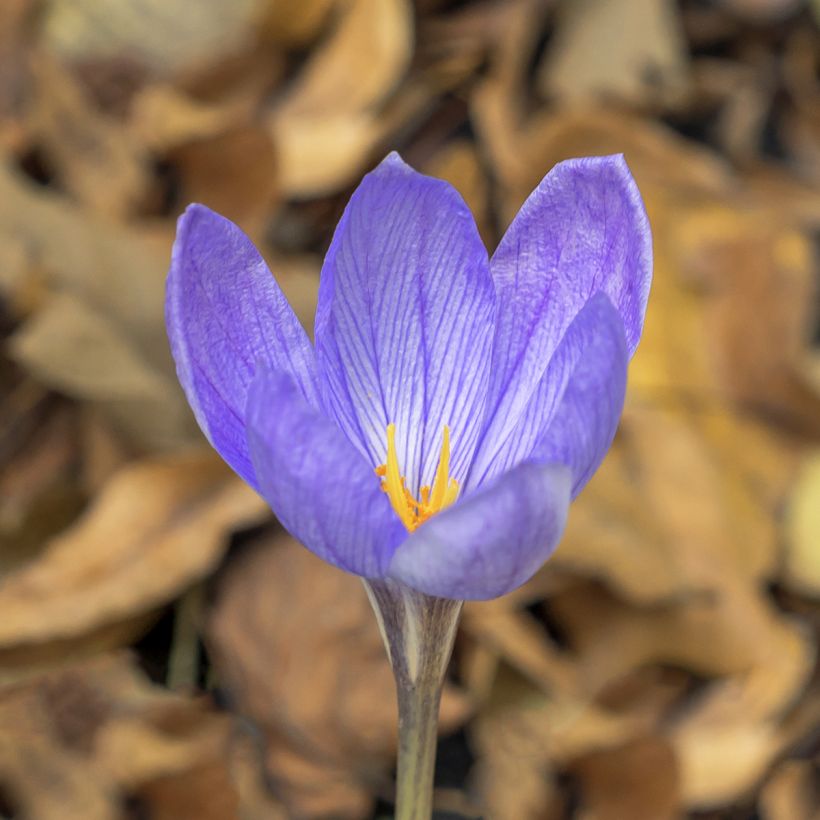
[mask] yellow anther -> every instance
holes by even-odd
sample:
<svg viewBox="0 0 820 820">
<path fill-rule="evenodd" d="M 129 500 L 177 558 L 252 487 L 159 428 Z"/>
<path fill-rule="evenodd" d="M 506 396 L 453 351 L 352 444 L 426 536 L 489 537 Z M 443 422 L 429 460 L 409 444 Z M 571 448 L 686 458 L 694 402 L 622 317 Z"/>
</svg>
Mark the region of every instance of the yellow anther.
<svg viewBox="0 0 820 820">
<path fill-rule="evenodd" d="M 389 498 L 394 510 L 406 528 L 411 532 L 433 515 L 453 503 L 458 496 L 459 486 L 457 481 L 449 476 L 449 428 L 444 426 L 441 452 L 432 488 L 427 485 L 420 488 L 420 500 L 415 499 L 405 484 L 405 478 L 400 473 L 395 443 L 395 425 L 391 423 L 387 427 L 387 456 L 386 463 L 376 468 L 375 473 L 382 478 L 381 486 Z"/>
</svg>

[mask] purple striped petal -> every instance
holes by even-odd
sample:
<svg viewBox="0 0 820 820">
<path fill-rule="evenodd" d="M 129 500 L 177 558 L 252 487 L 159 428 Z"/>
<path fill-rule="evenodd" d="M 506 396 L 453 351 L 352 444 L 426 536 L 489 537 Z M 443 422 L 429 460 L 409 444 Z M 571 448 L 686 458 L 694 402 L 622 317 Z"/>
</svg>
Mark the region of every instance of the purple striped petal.
<svg viewBox="0 0 820 820">
<path fill-rule="evenodd" d="M 626 389 L 629 354 L 620 317 L 608 303 L 607 297 L 602 297 L 588 321 L 578 328 L 578 341 L 583 350 L 574 365 L 560 403 L 543 436 L 535 446 L 529 457 L 546 462 L 561 462 L 572 470 L 572 498 L 574 499 L 596 471 L 612 444 L 622 412 Z"/>
<path fill-rule="evenodd" d="M 623 404 L 628 356 L 622 319 L 605 294 L 599 293 L 590 299 L 573 320 L 516 424 L 504 441 L 485 438 L 473 464 L 466 489 L 479 485 L 535 455 L 537 445 L 539 459 L 573 465 L 577 480 L 583 483 L 600 461 L 610 444 Z M 544 438 L 548 429 L 551 436 L 549 446 Z M 594 454 L 585 452 L 591 447 L 595 450 Z M 567 441 L 560 440 L 565 432 Z M 546 447 L 546 456 L 540 451 Z"/>
<path fill-rule="evenodd" d="M 418 174 L 393 153 L 366 176 L 351 199 L 338 226 L 323 267 L 316 321 L 317 360 L 326 404 L 351 441 L 356 442 L 374 465 L 385 461 L 387 424 L 395 422 L 398 462 L 414 495 L 422 484 L 432 483 L 440 452 L 443 425 L 449 425 L 451 433 L 451 474 L 462 479 L 472 458 L 481 420 L 488 373 L 495 296 L 486 253 L 470 211 L 449 183 Z"/>
<path fill-rule="evenodd" d="M 457 599 L 489 599 L 508 593 L 529 579 L 554 550 L 563 531 L 569 503 L 571 475 L 564 465 L 548 465 L 526 462 L 436 515 L 412 533 L 396 551 L 388 571 L 389 576 L 429 595 Z"/>
<path fill-rule="evenodd" d="M 166 292 L 166 325 L 179 379 L 201 429 L 218 452 L 245 481 L 258 488 L 247 447 L 244 423 L 244 412 L 248 387 L 259 362 L 291 374 L 305 399 L 313 403 L 319 402 L 315 371 L 314 353 L 308 338 L 266 264 L 247 236 L 233 223 L 201 205 L 191 205 L 179 219 Z"/>
<path fill-rule="evenodd" d="M 288 374 L 261 369 L 252 382 L 248 396 L 247 431 L 250 452 L 263 495 L 285 528 L 320 558 L 349 572 L 372 578 L 382 577 L 396 546 L 408 535 L 395 515 L 372 467 L 334 424 L 311 407 Z"/>
<path fill-rule="evenodd" d="M 556 165 L 530 196 L 507 231 L 491 261 L 498 302 L 485 428 L 481 437 L 504 442 L 526 408 L 567 328 L 589 299 L 599 290 L 606 294 L 622 318 L 630 356 L 639 342 L 651 278 L 652 255 L 650 230 L 641 197 L 622 155 L 571 160 Z"/>
</svg>

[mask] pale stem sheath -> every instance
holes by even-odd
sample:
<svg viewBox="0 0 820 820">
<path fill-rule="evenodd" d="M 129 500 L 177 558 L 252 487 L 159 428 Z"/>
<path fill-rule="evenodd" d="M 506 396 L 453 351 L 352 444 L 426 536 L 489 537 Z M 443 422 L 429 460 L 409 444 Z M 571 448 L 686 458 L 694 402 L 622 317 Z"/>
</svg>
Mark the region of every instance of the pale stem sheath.
<svg viewBox="0 0 820 820">
<path fill-rule="evenodd" d="M 378 620 L 393 669 L 397 690 L 399 719 L 397 781 L 395 820 L 429 820 L 432 816 L 433 789 L 439 708 L 445 675 L 452 649 L 462 602 L 429 597 L 396 583 L 366 581 L 365 585 Z"/>
</svg>

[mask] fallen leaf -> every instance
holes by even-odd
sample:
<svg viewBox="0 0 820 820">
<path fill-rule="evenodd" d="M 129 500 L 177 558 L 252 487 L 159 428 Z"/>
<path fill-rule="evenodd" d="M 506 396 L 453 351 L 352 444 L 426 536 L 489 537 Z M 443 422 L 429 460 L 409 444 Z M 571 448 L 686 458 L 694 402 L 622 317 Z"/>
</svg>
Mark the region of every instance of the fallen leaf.
<svg viewBox="0 0 820 820">
<path fill-rule="evenodd" d="M 787 538 L 784 571 L 786 582 L 798 592 L 816 597 L 820 595 L 820 505 L 817 501 L 820 497 L 820 458 L 815 451 L 806 456 L 801 471 L 790 498 L 786 522 L 786 532 Z"/>
<path fill-rule="evenodd" d="M 280 184 L 284 193 L 294 196 L 314 195 L 340 187 L 348 182 L 383 131 L 376 117 L 377 110 L 386 95 L 398 82 L 408 65 L 412 50 L 412 10 L 406 0 L 351 0 L 327 43 L 304 68 L 285 98 L 272 112 L 269 123 L 280 160 Z"/>
<path fill-rule="evenodd" d="M 122 219 L 130 212 L 145 193 L 148 180 L 148 156 L 146 151 L 115 121 L 98 110 L 69 71 L 43 55 L 32 55 L 31 69 L 35 85 L 34 102 L 26 116 L 31 140 L 49 153 L 50 161 L 63 186 L 75 196 L 79 202 L 100 214 Z"/>
<path fill-rule="evenodd" d="M 681 810 L 676 756 L 668 742 L 656 737 L 648 737 L 634 740 L 619 748 L 595 752 L 577 761 L 572 768 L 581 781 L 582 805 L 578 820 L 633 820 L 642 816 L 654 820 L 675 820 L 681 816 Z"/>
<path fill-rule="evenodd" d="M 68 294 L 61 294 L 49 299 L 38 312 L 8 343 L 12 356 L 41 382 L 72 397 L 89 401 L 105 409 L 121 430 L 147 445 L 166 448 L 191 440 L 190 416 L 175 382 L 149 364 L 118 328 L 78 299 Z"/>
<path fill-rule="evenodd" d="M 156 76 L 166 76 L 184 71 L 192 71 L 206 63 L 237 50 L 246 45 L 255 21 L 257 0 L 240 0 L 227 4 L 217 0 L 202 0 L 197 6 L 196 14 L 187 13 L 181 5 L 163 0 L 106 0 L 101 5 L 100 0 L 49 0 L 44 11 L 43 32 L 44 42 L 58 54 L 73 61 L 91 61 L 117 58 L 124 54 L 148 69 Z"/>
<path fill-rule="evenodd" d="M 106 656 L 65 668 L 0 691 L 0 772 L 15 809 L 26 817 L 106 820 L 124 817 L 127 802 L 138 805 L 157 818 L 201 817 L 210 820 L 236 820 L 238 798 L 229 777 L 229 719 L 208 709 L 204 703 L 186 699 L 152 685 L 135 668 L 132 657 L 123 653 Z"/>
<path fill-rule="evenodd" d="M 220 679 L 235 699 L 240 712 L 254 720 L 264 732 L 270 776 L 278 783 L 292 816 L 320 816 L 335 805 L 334 816 L 357 818 L 369 804 L 368 785 L 383 779 L 395 752 L 397 708 L 392 674 L 374 615 L 360 580 L 325 564 L 288 536 L 279 535 L 259 543 L 231 568 L 223 582 L 208 630 Z M 463 695 L 450 685 L 446 686 L 441 709 L 441 727 L 444 732 L 454 729 L 467 717 L 468 705 Z"/>
<path fill-rule="evenodd" d="M 816 820 L 818 804 L 820 806 L 820 790 L 818 786 L 817 761 L 788 760 L 780 764 L 762 789 L 759 805 L 762 820 Z"/>
<path fill-rule="evenodd" d="M 35 659 L 53 644 L 65 655 L 71 642 L 81 649 L 83 638 L 104 627 L 121 625 L 153 611 L 210 571 L 222 555 L 230 532 L 264 520 L 268 506 L 213 454 L 196 452 L 146 460 L 126 467 L 116 474 L 77 523 L 49 542 L 37 560 L 6 576 L 0 589 L 0 606 L 5 614 L 0 625 L 0 656 L 6 660 L 4 675 L 15 674 L 15 668 L 23 665 L 28 650 Z"/>
<path fill-rule="evenodd" d="M 686 93 L 688 61 L 683 33 L 676 6 L 668 0 L 575 0 L 559 4 L 556 30 L 539 71 L 539 85 L 544 94 L 561 98 L 576 99 L 592 96 L 612 96 L 635 103 L 669 101 Z"/>
<path fill-rule="evenodd" d="M 170 158 L 180 174 L 182 202 L 201 202 L 240 225 L 243 229 L 252 234 L 261 231 L 276 197 L 277 177 L 277 162 L 271 137 L 261 126 L 248 124 L 236 126 L 216 135 L 189 142 L 171 151 Z"/>
<path fill-rule="evenodd" d="M 293 46 L 303 46 L 316 36 L 327 23 L 328 19 L 340 4 L 340 0 L 267 0 L 262 6 L 260 27 L 263 33 L 275 42 Z"/>
<path fill-rule="evenodd" d="M 132 102 L 130 116 L 130 126 L 136 138 L 154 150 L 160 151 L 193 141 L 217 137 L 231 128 L 236 120 L 247 118 L 245 101 L 236 102 L 210 103 L 203 102 L 183 93 L 172 85 L 157 83 L 146 87 L 136 94 Z"/>
<path fill-rule="evenodd" d="M 552 562 L 559 568 L 603 578 L 632 600 L 645 602 L 677 599 L 719 586 L 725 574 L 760 580 L 775 573 L 777 565 L 777 536 L 772 518 L 787 494 L 794 463 L 793 451 L 761 425 L 720 412 L 685 412 L 668 402 L 662 392 L 660 406 L 639 399 L 629 400 L 616 442 L 598 472 L 571 511 L 565 536 Z M 755 453 L 747 464 L 746 454 Z"/>
</svg>

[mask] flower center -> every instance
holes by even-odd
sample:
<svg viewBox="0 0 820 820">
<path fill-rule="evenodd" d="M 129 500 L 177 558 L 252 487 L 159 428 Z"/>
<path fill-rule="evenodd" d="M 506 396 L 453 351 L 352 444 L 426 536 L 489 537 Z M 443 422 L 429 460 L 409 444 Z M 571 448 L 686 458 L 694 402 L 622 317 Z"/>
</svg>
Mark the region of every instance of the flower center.
<svg viewBox="0 0 820 820">
<path fill-rule="evenodd" d="M 395 425 L 391 423 L 387 427 L 387 458 L 386 463 L 376 468 L 375 473 L 382 478 L 381 485 L 383 491 L 387 494 L 395 512 L 407 529 L 412 532 L 429 518 L 455 501 L 459 490 L 458 482 L 449 476 L 449 428 L 445 425 L 443 429 L 443 441 L 439 460 L 432 488 L 426 485 L 420 488 L 420 499 L 416 500 L 406 486 L 405 479 L 400 473 L 395 443 Z"/>
</svg>

